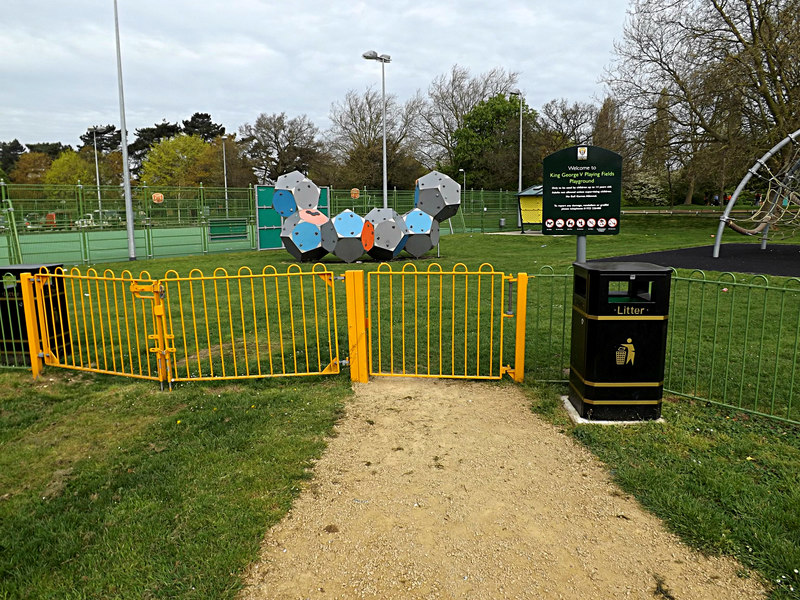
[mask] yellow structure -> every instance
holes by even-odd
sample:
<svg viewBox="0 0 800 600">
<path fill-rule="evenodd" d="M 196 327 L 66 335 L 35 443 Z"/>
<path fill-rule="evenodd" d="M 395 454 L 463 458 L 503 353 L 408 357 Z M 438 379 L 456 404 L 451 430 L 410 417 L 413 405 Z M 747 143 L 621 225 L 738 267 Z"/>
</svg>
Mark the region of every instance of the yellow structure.
<svg viewBox="0 0 800 600">
<path fill-rule="evenodd" d="M 519 193 L 518 197 L 522 226 L 523 232 L 526 225 L 541 225 L 542 221 L 543 186 L 537 185 L 528 188 Z"/>
<path fill-rule="evenodd" d="M 349 360 L 340 362 L 334 275 L 319 263 L 306 272 L 292 264 L 284 274 L 269 265 L 258 274 L 243 266 L 235 274 L 219 267 L 210 276 L 194 269 L 186 277 L 169 270 L 162 279 L 152 279 L 146 271 L 139 274 L 56 269 L 21 276 L 32 367 L 34 378 L 47 366 L 154 380 L 171 387 L 175 382 L 334 374 L 339 372 L 341 363 L 350 365 L 351 380 L 365 382 L 372 375 L 497 379 L 506 374 L 521 382 L 524 370 L 527 275 L 508 276 L 485 263 L 472 272 L 463 263 L 446 272 L 436 263 L 423 272 L 410 262 L 395 272 L 388 263 L 371 272 L 349 270 L 345 275 Z M 504 348 L 513 345 L 515 356 L 514 367 L 504 364 Z M 506 322 L 516 318 L 515 329 L 507 334 Z M 516 305 L 510 296 L 516 283 Z"/>
</svg>

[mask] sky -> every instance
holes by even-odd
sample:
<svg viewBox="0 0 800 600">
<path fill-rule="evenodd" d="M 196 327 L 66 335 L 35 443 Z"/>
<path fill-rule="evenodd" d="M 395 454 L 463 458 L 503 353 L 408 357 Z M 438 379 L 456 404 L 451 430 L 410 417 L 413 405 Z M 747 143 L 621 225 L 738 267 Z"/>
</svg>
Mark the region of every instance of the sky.
<svg viewBox="0 0 800 600">
<path fill-rule="evenodd" d="M 374 0 L 370 2 L 331 0 L 118 0 L 119 24 L 126 122 L 131 143 L 135 129 L 166 121 L 179 122 L 198 112 L 210 113 L 213 120 L 235 133 L 243 123 L 253 123 L 258 115 L 284 112 L 291 118 L 305 113 L 321 130 L 328 129 L 331 104 L 343 100 L 349 90 L 381 89 L 381 64 L 360 57 L 368 49 L 392 56 L 386 67 L 386 91 L 403 103 L 457 63 L 476 75 L 497 67 L 519 74 L 519 85 L 529 106 L 536 108 L 557 97 L 575 101 L 602 100 L 605 91 L 600 79 L 612 60 L 613 42 L 621 39 L 628 0 L 574 0 L 565 3 L 552 0 L 439 0 L 435 2 Z M 19 139 L 22 143 L 57 142 L 79 147 L 79 138 L 91 125 L 120 124 L 113 0 L 83 0 L 59 1 L 3 0 L 0 47 L 0 141 Z"/>
</svg>

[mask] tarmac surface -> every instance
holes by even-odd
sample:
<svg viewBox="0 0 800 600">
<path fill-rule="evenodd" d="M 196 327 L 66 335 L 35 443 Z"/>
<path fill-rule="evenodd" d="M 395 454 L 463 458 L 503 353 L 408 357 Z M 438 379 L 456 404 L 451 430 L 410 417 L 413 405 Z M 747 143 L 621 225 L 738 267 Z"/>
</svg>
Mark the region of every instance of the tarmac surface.
<svg viewBox="0 0 800 600">
<path fill-rule="evenodd" d="M 721 245 L 718 259 L 712 257 L 713 246 L 704 246 L 600 259 L 591 260 L 588 262 L 612 262 L 616 261 L 645 262 L 663 266 L 686 269 L 698 269 L 706 271 L 748 273 L 790 277 L 800 277 L 800 245 L 776 244 L 768 244 L 766 249 L 762 250 L 759 243 L 730 243 Z"/>
</svg>

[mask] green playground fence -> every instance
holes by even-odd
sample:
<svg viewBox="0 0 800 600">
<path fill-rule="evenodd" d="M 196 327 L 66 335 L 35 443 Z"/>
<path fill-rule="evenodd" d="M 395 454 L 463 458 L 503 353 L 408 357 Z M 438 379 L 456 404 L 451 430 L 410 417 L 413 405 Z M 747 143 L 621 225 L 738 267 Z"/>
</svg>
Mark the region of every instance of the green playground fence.
<svg viewBox="0 0 800 600">
<path fill-rule="evenodd" d="M 800 350 L 800 278 L 768 278 L 761 275 L 745 276 L 727 273 L 711 276 L 700 270 L 673 272 L 664 385 L 665 393 L 729 407 L 800 425 L 800 375 L 798 367 Z M 529 275 L 526 375 L 533 380 L 567 383 L 568 379 L 572 302 L 572 267 L 561 273 L 544 266 L 538 273 Z"/>
<path fill-rule="evenodd" d="M 62 262 L 69 265 L 84 265 L 124 260 L 129 256 L 124 195 L 120 186 L 10 184 L 0 181 L 0 264 L 29 264 Z M 188 187 L 166 187 L 141 185 L 132 189 L 136 257 L 153 258 L 256 249 L 257 239 L 254 188 Z M 494 191 L 471 189 L 464 192 L 461 210 L 441 227 L 442 233 L 493 232 L 517 226 L 516 192 L 504 190 Z M 351 197 L 351 190 L 333 190 L 331 194 L 331 215 L 349 208 L 364 216 L 372 208 L 384 206 L 382 190 L 362 189 L 357 200 Z M 402 214 L 414 207 L 414 191 L 392 189 L 387 196 L 388 205 Z"/>
</svg>

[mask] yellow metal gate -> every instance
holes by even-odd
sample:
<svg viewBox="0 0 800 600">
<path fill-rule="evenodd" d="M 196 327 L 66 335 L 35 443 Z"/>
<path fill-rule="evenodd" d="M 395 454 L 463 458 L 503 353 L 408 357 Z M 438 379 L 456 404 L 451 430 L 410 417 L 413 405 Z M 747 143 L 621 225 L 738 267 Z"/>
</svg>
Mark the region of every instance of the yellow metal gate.
<svg viewBox="0 0 800 600">
<path fill-rule="evenodd" d="M 44 365 L 153 380 L 170 385 L 179 381 L 234 379 L 331 374 L 340 371 L 334 277 L 323 265 L 315 265 L 307 272 L 292 264 L 284 274 L 269 266 L 258 274 L 245 267 L 232 274 L 220 268 L 209 276 L 195 269 L 184 277 L 172 270 L 156 281 L 143 271 L 137 278 L 127 271 L 122 274 L 57 270 L 21 276 L 33 375 L 38 376 Z M 505 373 L 521 382 L 524 370 L 526 275 L 508 276 L 486 264 L 471 272 L 463 263 L 446 272 L 437 263 L 421 272 L 410 262 L 397 271 L 384 263 L 374 272 L 348 271 L 346 277 L 350 378 L 364 382 L 371 375 L 488 379 L 500 379 Z M 505 363 L 508 346 L 514 347 L 513 367 Z"/>
<path fill-rule="evenodd" d="M 346 272 L 351 376 L 356 381 L 366 381 L 369 375 L 483 379 L 498 379 L 507 373 L 520 382 L 524 369 L 524 342 L 527 275 L 520 274 L 514 279 L 484 263 L 476 272 L 459 263 L 450 272 L 433 263 L 426 271 L 418 271 L 413 264 L 408 263 L 397 272 L 384 263 L 375 271 L 366 274 L 366 295 L 364 295 L 364 273 L 360 271 Z M 504 364 L 504 348 L 512 342 L 516 351 L 513 368 Z M 510 292 L 514 283 L 517 288 L 517 303 L 513 307 Z M 506 321 L 516 316 L 516 327 L 508 331 Z"/>
<path fill-rule="evenodd" d="M 107 270 L 102 276 L 92 269 L 82 275 L 78 269 L 22 275 L 27 330 L 34 377 L 46 365 L 155 380 L 170 385 L 176 381 L 234 379 L 339 373 L 338 342 L 333 274 L 318 264 L 308 273 L 293 265 L 283 274 L 268 266 L 258 274 L 244 268 L 232 275 L 219 268 L 210 277 L 194 270 L 185 278 L 170 270 L 162 280 L 151 280 L 146 272 L 135 279 L 127 270 L 120 277 Z"/>
</svg>

